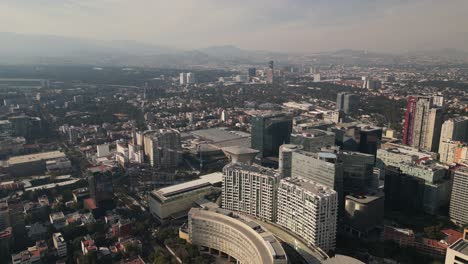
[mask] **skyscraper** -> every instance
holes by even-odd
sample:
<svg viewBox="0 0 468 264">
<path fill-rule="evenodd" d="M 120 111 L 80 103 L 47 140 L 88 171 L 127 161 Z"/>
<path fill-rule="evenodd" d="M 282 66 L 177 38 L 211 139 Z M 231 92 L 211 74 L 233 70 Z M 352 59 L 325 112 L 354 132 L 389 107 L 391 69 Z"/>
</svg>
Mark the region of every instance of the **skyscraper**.
<svg viewBox="0 0 468 264">
<path fill-rule="evenodd" d="M 343 180 L 343 163 L 336 154 L 324 152 L 314 153 L 299 150 L 292 153 L 292 168 L 291 177 L 298 177 L 313 181 L 333 189 L 338 193 L 339 209 L 344 205 Z"/>
<path fill-rule="evenodd" d="M 452 192 L 451 197 L 449 214 L 452 221 L 460 225 L 464 225 L 468 224 L 468 202 L 467 204 L 468 196 L 468 168 L 462 167 L 455 171 L 453 182 Z"/>
<path fill-rule="evenodd" d="M 403 143 L 412 147 L 429 151 L 437 151 L 439 143 L 443 118 L 443 112 L 441 108 L 437 108 L 433 106 L 433 98 L 426 96 L 410 96 L 408 98 L 407 111 L 406 109 L 404 132 L 403 139 Z"/>
<path fill-rule="evenodd" d="M 144 139 L 144 145 L 145 155 L 151 166 L 167 169 L 168 168 L 173 168 L 177 167 L 180 163 L 182 158 L 180 137 L 180 133 L 178 131 L 171 129 L 159 129 L 161 130 L 150 132 L 145 134 Z"/>
<path fill-rule="evenodd" d="M 359 128 L 359 152 L 373 155 L 375 157 L 377 153 L 377 150 L 380 146 L 382 138 L 382 128 L 377 127 L 363 126 Z"/>
<path fill-rule="evenodd" d="M 416 112 L 416 107 L 417 97 L 411 96 L 409 96 L 407 100 L 407 107 L 405 115 L 405 120 L 403 136 L 403 143 L 406 145 L 412 145 L 412 140 L 413 142 L 412 135 L 413 137 L 414 120 Z"/>
<path fill-rule="evenodd" d="M 343 163 L 343 191 L 349 193 L 364 193 L 372 190 L 372 188 L 376 185 L 374 181 L 376 180 L 373 174 L 375 159 L 373 155 L 356 152 L 344 151 L 339 153 L 340 159 Z"/>
<path fill-rule="evenodd" d="M 256 76 L 256 68 L 248 68 L 248 78 L 250 82 L 252 78 Z"/>
<path fill-rule="evenodd" d="M 278 192 L 278 210 L 277 223 L 304 239 L 308 244 L 316 246 L 327 252 L 335 250 L 336 231 L 338 211 L 338 198 L 337 193 L 333 189 L 303 178 L 286 178 L 280 181 Z"/>
<path fill-rule="evenodd" d="M 187 81 L 186 75 L 187 77 L 186 73 L 180 73 L 179 79 L 180 85 L 185 85 L 187 84 L 186 79 Z"/>
<path fill-rule="evenodd" d="M 468 117 L 464 116 L 453 118 L 445 121 L 442 126 L 440 138 L 440 142 L 447 140 L 459 141 L 468 143 Z"/>
<path fill-rule="evenodd" d="M 270 114 L 264 114 L 254 115 L 251 122 L 252 126 L 251 131 L 251 145 L 253 149 L 259 150 L 258 158 L 261 160 L 265 157 L 274 156 L 278 157 L 279 151 L 279 147 L 283 144 L 289 144 L 292 130 L 292 116 L 285 113 L 272 113 Z"/>
<path fill-rule="evenodd" d="M 424 207 L 424 197 L 425 183 L 424 179 L 410 176 L 403 173 L 399 168 L 391 166 L 386 167 L 384 188 L 385 196 L 385 208 L 409 212 L 421 212 Z"/>
<path fill-rule="evenodd" d="M 354 94 L 344 93 L 338 93 L 337 98 L 337 110 L 341 110 L 345 112 L 344 113 L 348 114 L 352 112 L 356 111 L 359 104 L 359 96 Z"/>
<path fill-rule="evenodd" d="M 413 131 L 412 140 L 411 146 L 418 149 L 425 145 L 426 138 L 426 132 L 428 128 L 430 109 L 432 105 L 432 97 L 417 97 L 416 108 L 414 119 Z"/>
<path fill-rule="evenodd" d="M 267 74 L 267 83 L 271 83 L 270 84 L 274 83 L 275 79 L 274 72 L 274 61 L 269 61 L 268 65 Z"/>
<path fill-rule="evenodd" d="M 93 199 L 98 207 L 102 207 L 106 208 L 113 203 L 113 189 L 112 172 L 96 172 L 91 174 L 88 178 L 89 189 L 90 195 Z"/>
<path fill-rule="evenodd" d="M 245 213 L 269 221 L 276 221 L 276 198 L 277 188 L 280 178 L 280 174 L 275 170 L 262 167 L 255 165 L 251 165 L 243 163 L 230 163 L 223 168 L 222 199 L 222 208 L 233 211 Z"/>
<path fill-rule="evenodd" d="M 428 120 L 428 124 L 425 132 L 425 141 L 421 149 L 433 152 L 437 152 L 439 147 L 439 141 L 441 133 L 441 129 L 443 120 L 443 112 L 441 108 L 431 108 L 429 113 Z"/>
</svg>

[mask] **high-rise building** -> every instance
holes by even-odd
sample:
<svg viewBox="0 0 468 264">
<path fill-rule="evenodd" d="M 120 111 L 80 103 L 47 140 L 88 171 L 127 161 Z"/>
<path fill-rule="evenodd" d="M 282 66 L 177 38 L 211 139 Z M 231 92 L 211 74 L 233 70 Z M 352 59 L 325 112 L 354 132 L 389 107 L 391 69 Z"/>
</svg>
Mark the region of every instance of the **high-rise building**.
<svg viewBox="0 0 468 264">
<path fill-rule="evenodd" d="M 177 167 L 180 163 L 182 159 L 181 145 L 180 138 L 180 134 L 178 131 L 171 129 L 159 129 L 161 130 L 145 133 L 144 140 L 144 145 L 145 155 L 147 159 L 151 166 L 161 168 L 168 169 Z"/>
<path fill-rule="evenodd" d="M 185 73 L 180 73 L 179 79 L 180 85 L 186 85 L 187 83 L 187 74 Z"/>
<path fill-rule="evenodd" d="M 321 80 L 321 74 L 320 73 L 316 73 L 315 75 L 314 73 L 314 82 L 320 82 Z"/>
<path fill-rule="evenodd" d="M 385 199 L 385 208 L 392 210 L 396 210 L 410 212 L 421 212 L 423 208 L 425 183 L 423 179 L 403 174 L 399 168 L 390 166 L 387 166 L 385 172 L 385 181 L 384 185 Z"/>
<path fill-rule="evenodd" d="M 458 117 L 446 120 L 443 124 L 442 126 L 440 138 L 440 142 L 447 140 L 459 141 L 468 143 L 468 117 L 464 116 L 460 117 Z"/>
<path fill-rule="evenodd" d="M 378 127 L 362 126 L 360 127 L 359 128 L 359 152 L 369 154 L 376 156 L 377 152 L 377 150 L 380 146 L 382 138 L 382 128 Z"/>
<path fill-rule="evenodd" d="M 429 151 L 437 151 L 439 144 L 443 119 L 443 112 L 441 108 L 434 107 L 433 98 L 426 96 L 410 96 L 408 98 L 407 111 L 406 109 L 404 132 L 403 139 L 403 143 L 412 147 Z"/>
<path fill-rule="evenodd" d="M 256 76 L 256 68 L 248 68 L 248 72 L 247 72 L 248 74 L 248 78 L 250 82 L 252 78 Z"/>
<path fill-rule="evenodd" d="M 278 168 L 281 173 L 282 178 L 291 177 L 292 169 L 292 153 L 298 150 L 303 149 L 302 146 L 298 145 L 290 144 L 285 144 L 280 146 L 279 155 L 279 168 Z"/>
<path fill-rule="evenodd" d="M 113 189 L 112 172 L 93 172 L 88 178 L 88 183 L 90 195 L 95 202 L 98 207 L 105 207 L 103 208 L 109 207 L 106 205 L 112 204 L 114 197 L 113 193 Z"/>
<path fill-rule="evenodd" d="M 259 150 L 258 158 L 261 160 L 265 157 L 274 156 L 278 157 L 279 151 L 279 147 L 283 144 L 289 144 L 292 130 L 292 118 L 289 114 L 283 113 L 274 113 L 272 114 L 264 114 L 254 115 L 251 122 L 252 124 L 251 133 L 252 137 L 251 141 L 251 145 L 253 149 Z"/>
<path fill-rule="evenodd" d="M 372 191 L 376 186 L 376 178 L 373 173 L 374 169 L 375 158 L 374 155 L 357 152 L 344 151 L 339 153 L 340 159 L 343 163 L 343 191 L 346 193 L 364 193 Z"/>
<path fill-rule="evenodd" d="M 286 178 L 281 180 L 278 190 L 278 210 L 277 223 L 285 228 L 290 230 L 298 236 L 304 239 L 310 245 L 316 246 L 327 252 L 335 250 L 336 231 L 338 211 L 338 197 L 336 191 L 326 186 L 301 178 Z"/>
<path fill-rule="evenodd" d="M 191 85 L 191 84 L 195 84 L 196 82 L 195 76 L 194 73 L 190 72 L 186 74 L 186 84 Z"/>
<path fill-rule="evenodd" d="M 445 140 L 441 142 L 440 141 L 439 152 L 439 160 L 444 163 L 450 164 L 455 163 L 461 163 L 468 164 L 468 145 L 459 141 Z"/>
<path fill-rule="evenodd" d="M 275 79 L 274 72 L 274 63 L 273 61 L 269 61 L 268 65 L 267 74 L 267 83 L 271 83 L 270 84 L 274 83 Z"/>
<path fill-rule="evenodd" d="M 328 131 L 316 129 L 309 129 L 301 133 L 295 133 L 291 134 L 291 144 L 300 145 L 303 147 L 303 150 L 311 152 L 319 152 L 321 148 L 326 147 L 330 147 L 335 145 L 335 133 Z"/>
<path fill-rule="evenodd" d="M 433 97 L 432 95 L 433 101 L 434 106 L 439 107 L 444 107 L 444 97 L 441 95 L 434 95 Z"/>
<path fill-rule="evenodd" d="M 382 82 L 380 80 L 376 80 L 371 78 L 365 78 L 367 79 L 363 80 L 363 87 L 364 89 L 373 90 L 377 90 L 381 88 L 382 86 Z"/>
<path fill-rule="evenodd" d="M 463 167 L 456 170 L 454 174 L 453 184 L 452 189 L 449 214 L 452 221 L 460 225 L 464 225 L 468 224 L 468 202 L 467 204 L 468 196 L 468 168 Z"/>
<path fill-rule="evenodd" d="M 292 153 L 292 168 L 291 177 L 298 177 L 313 181 L 333 189 L 338 193 L 339 208 L 342 209 L 344 204 L 343 181 L 343 164 L 337 155 L 338 154 L 324 152 L 314 153 L 299 150 Z"/>
<path fill-rule="evenodd" d="M 431 108 L 429 111 L 428 122 L 426 130 L 424 131 L 425 135 L 425 141 L 420 148 L 424 150 L 433 152 L 437 152 L 439 147 L 439 141 L 441 133 L 441 129 L 443 120 L 443 112 L 441 108 Z"/>
<path fill-rule="evenodd" d="M 416 111 L 416 107 L 417 97 L 413 96 L 409 96 L 407 100 L 407 107 L 405 115 L 405 119 L 403 137 L 403 144 L 408 145 L 412 145 L 413 139 L 412 140 L 414 126 L 414 122 Z"/>
<path fill-rule="evenodd" d="M 359 96 L 354 94 L 351 94 L 343 92 L 344 93 L 338 93 L 337 96 L 337 100 L 336 102 L 337 106 L 337 110 L 342 110 L 346 114 L 348 114 L 357 110 L 359 103 Z"/>
<path fill-rule="evenodd" d="M 245 213 L 269 221 L 276 221 L 276 196 L 277 188 L 280 178 L 280 173 L 274 170 L 258 166 L 241 163 L 230 163 L 223 168 L 222 201 L 222 208 L 233 211 Z"/>
<path fill-rule="evenodd" d="M 427 136 L 426 132 L 428 129 L 430 110 L 432 103 L 432 97 L 417 97 L 416 108 L 414 119 L 412 142 L 411 146 L 415 148 L 421 149 L 424 145 L 426 141 L 426 136 Z"/>
</svg>

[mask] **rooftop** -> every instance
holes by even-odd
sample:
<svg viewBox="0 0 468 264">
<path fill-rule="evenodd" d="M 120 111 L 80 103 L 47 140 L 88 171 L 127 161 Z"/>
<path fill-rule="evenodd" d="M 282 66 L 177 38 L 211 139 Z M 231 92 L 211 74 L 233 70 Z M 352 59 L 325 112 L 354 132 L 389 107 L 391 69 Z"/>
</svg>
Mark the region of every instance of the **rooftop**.
<svg viewBox="0 0 468 264">
<path fill-rule="evenodd" d="M 464 232 L 463 233 L 462 238 L 457 241 L 450 246 L 449 248 L 460 253 L 465 255 L 468 256 L 468 228 L 465 228 Z"/>
<path fill-rule="evenodd" d="M 384 197 L 384 193 L 382 192 L 379 192 L 375 193 L 359 195 L 348 195 L 347 194 L 346 199 L 352 200 L 359 203 L 364 204 L 366 204 L 375 201 Z"/>
<path fill-rule="evenodd" d="M 317 183 L 313 181 L 298 177 L 289 177 L 281 180 L 282 183 L 285 183 L 297 186 L 308 192 L 312 193 L 319 196 L 327 196 L 336 193 L 333 189 L 321 184 Z"/>
<path fill-rule="evenodd" d="M 256 246 L 261 256 L 261 260 L 268 260 L 271 258 L 275 259 L 282 258 L 286 258 L 286 254 L 279 241 L 275 238 L 273 234 L 251 219 L 246 216 L 238 215 L 230 211 L 217 208 L 218 209 L 209 209 L 191 208 L 189 215 L 213 221 L 221 222 L 234 228 L 239 232 L 240 232 Z"/>
<path fill-rule="evenodd" d="M 218 128 L 211 128 L 209 129 L 205 129 L 201 130 L 191 131 L 190 134 L 196 137 L 209 141 L 213 143 L 217 143 L 225 141 L 243 138 L 247 138 L 250 137 L 250 134 L 242 132 L 234 131 L 230 131 L 226 129 Z"/>
<path fill-rule="evenodd" d="M 222 176 L 223 176 L 221 172 L 216 172 L 202 176 L 198 179 L 178 184 L 167 187 L 152 191 L 152 194 L 158 197 L 163 200 L 167 199 L 172 196 L 178 195 L 183 193 L 195 190 L 201 188 L 213 185 L 222 182 Z"/>
<path fill-rule="evenodd" d="M 224 168 L 226 169 L 239 170 L 243 170 L 268 176 L 278 178 L 280 177 L 280 173 L 273 169 L 260 166 L 253 164 L 252 165 L 241 163 L 231 163 L 226 165 Z"/>
<path fill-rule="evenodd" d="M 36 161 L 53 159 L 66 157 L 64 153 L 60 151 L 53 151 L 49 152 L 45 152 L 26 155 L 19 156 L 15 156 L 8 159 L 8 164 L 11 165 L 19 164 L 28 162 L 32 162 Z"/>
</svg>

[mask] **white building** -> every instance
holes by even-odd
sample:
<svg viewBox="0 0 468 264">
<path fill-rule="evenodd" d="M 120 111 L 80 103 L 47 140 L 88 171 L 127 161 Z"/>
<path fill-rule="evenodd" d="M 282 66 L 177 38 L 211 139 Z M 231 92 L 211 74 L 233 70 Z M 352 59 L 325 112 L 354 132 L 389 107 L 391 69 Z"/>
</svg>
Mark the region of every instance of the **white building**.
<svg viewBox="0 0 468 264">
<path fill-rule="evenodd" d="M 449 213 L 451 220 L 457 224 L 462 225 L 468 224 L 468 201 L 467 203 L 468 197 L 468 168 L 460 168 L 455 172 L 454 177 L 451 196 Z"/>
<path fill-rule="evenodd" d="M 57 252 L 57 256 L 60 258 L 68 256 L 67 255 L 67 246 L 66 242 L 63 237 L 61 233 L 54 233 L 52 238 L 53 240 L 54 247 Z"/>
<path fill-rule="evenodd" d="M 443 141 L 449 140 L 467 142 L 468 140 L 468 117 L 462 116 L 463 117 L 458 117 L 447 120 L 443 123 L 441 131 L 440 140 L 441 145 Z"/>
<path fill-rule="evenodd" d="M 230 163 L 223 168 L 222 201 L 222 208 L 230 210 L 245 213 L 269 221 L 275 221 L 276 217 L 276 189 L 280 179 L 280 173 L 272 169 L 262 167 L 255 165 L 236 163 Z"/>
<path fill-rule="evenodd" d="M 186 85 L 187 83 L 187 77 L 186 73 L 180 73 L 179 79 L 180 85 Z"/>
<path fill-rule="evenodd" d="M 214 173 L 202 176 L 198 179 L 167 187 L 152 191 L 149 196 L 149 201 L 150 213 L 161 221 L 165 221 L 171 218 L 176 218 L 179 216 L 185 216 L 189 209 L 193 206 L 194 202 L 205 197 L 205 196 L 214 192 L 217 185 L 219 189 L 222 181 L 222 175 L 219 171 Z"/>
<path fill-rule="evenodd" d="M 102 145 L 97 145 L 97 157 L 104 157 L 110 155 L 109 144 L 100 144 Z"/>
<path fill-rule="evenodd" d="M 180 134 L 178 131 L 171 129 L 161 129 L 157 131 L 153 131 L 145 133 L 144 140 L 144 152 L 147 159 L 151 166 L 155 167 L 164 168 L 173 168 L 177 167 L 180 163 L 182 159 L 181 145 L 180 138 Z"/>
<path fill-rule="evenodd" d="M 180 229 L 179 234 L 183 233 L 190 243 L 208 248 L 210 252 L 228 255 L 229 260 L 239 263 L 246 264 L 287 264 L 288 262 L 285 252 L 279 241 L 269 232 L 254 221 L 244 216 L 234 214 L 226 210 L 218 209 L 206 209 L 192 208 L 189 213 L 187 230 Z"/>
<path fill-rule="evenodd" d="M 335 249 L 336 232 L 338 209 L 338 195 L 333 189 L 317 183 L 301 178 L 286 178 L 280 181 L 278 192 L 278 208 L 277 223 L 293 232 L 299 237 L 303 238 L 305 243 L 321 248 L 324 252 L 329 252 Z"/>
<path fill-rule="evenodd" d="M 463 264 L 468 263 L 468 229 L 465 229 L 463 236 L 463 237 L 449 247 L 448 247 L 445 260 L 445 264 Z"/>
</svg>

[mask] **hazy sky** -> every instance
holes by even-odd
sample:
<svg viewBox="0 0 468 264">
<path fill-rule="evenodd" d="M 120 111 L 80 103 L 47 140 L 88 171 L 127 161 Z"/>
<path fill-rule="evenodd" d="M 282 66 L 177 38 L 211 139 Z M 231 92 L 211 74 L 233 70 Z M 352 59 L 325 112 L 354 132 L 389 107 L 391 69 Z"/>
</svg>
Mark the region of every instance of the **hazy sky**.
<svg viewBox="0 0 468 264">
<path fill-rule="evenodd" d="M 235 45 L 242 48 L 287 51 L 320 51 L 347 48 L 386 51 L 399 51 L 440 48 L 455 48 L 468 50 L 468 0 L 163 0 L 0 0 L 0 32 L 45 34 L 105 40 L 134 40 L 143 42 L 191 49 L 216 45 Z"/>
</svg>

